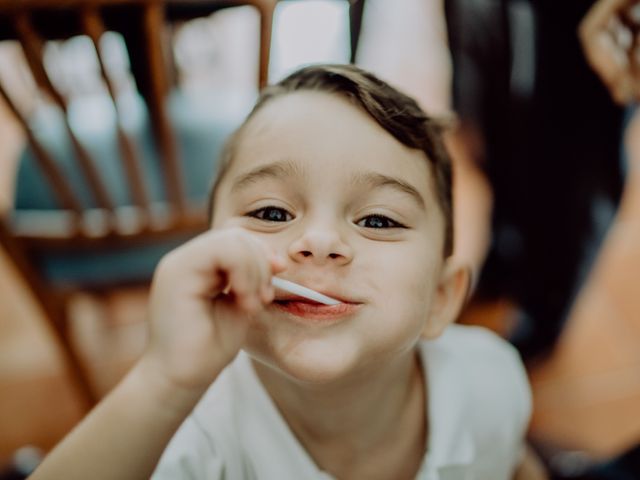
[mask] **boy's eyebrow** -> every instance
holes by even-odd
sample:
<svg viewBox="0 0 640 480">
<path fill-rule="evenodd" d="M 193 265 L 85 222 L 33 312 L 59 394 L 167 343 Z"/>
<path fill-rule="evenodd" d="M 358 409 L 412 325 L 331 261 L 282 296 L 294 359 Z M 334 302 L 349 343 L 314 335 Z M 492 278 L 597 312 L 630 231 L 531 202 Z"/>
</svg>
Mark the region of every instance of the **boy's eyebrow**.
<svg viewBox="0 0 640 480">
<path fill-rule="evenodd" d="M 259 166 L 242 175 L 234 181 L 231 190 L 232 192 L 236 191 L 253 182 L 265 178 L 278 178 L 303 175 L 299 165 L 289 160 L 283 160 Z"/>
<path fill-rule="evenodd" d="M 389 176 L 375 172 L 368 172 L 354 175 L 351 179 L 351 183 L 354 185 L 366 185 L 372 188 L 384 187 L 387 186 L 407 194 L 413 198 L 420 208 L 424 209 L 427 207 L 424 199 L 417 189 L 410 184 L 403 180 L 398 178 Z"/>
</svg>

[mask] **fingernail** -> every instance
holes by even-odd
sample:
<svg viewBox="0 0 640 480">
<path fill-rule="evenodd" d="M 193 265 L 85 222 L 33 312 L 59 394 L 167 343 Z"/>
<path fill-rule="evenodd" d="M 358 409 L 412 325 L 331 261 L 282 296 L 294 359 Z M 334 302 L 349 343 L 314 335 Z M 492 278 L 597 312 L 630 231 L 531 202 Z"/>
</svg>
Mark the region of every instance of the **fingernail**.
<svg viewBox="0 0 640 480">
<path fill-rule="evenodd" d="M 274 267 L 280 269 L 280 268 L 284 268 L 286 265 L 286 259 L 281 255 L 277 253 L 274 253 L 271 257 L 271 262 Z"/>
</svg>

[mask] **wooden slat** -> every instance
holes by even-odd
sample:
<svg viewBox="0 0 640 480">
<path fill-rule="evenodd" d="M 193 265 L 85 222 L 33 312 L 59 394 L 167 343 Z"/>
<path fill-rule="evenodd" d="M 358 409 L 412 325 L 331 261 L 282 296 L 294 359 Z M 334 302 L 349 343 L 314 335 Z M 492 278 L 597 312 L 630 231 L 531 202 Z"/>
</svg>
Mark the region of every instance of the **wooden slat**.
<svg viewBox="0 0 640 480">
<path fill-rule="evenodd" d="M 79 141 L 73 132 L 69 122 L 66 101 L 53 85 L 46 72 L 42 61 L 43 41 L 34 29 L 28 15 L 24 11 L 15 16 L 15 27 L 28 62 L 38 84 L 47 91 L 50 96 L 64 113 L 64 123 L 78 160 L 79 165 L 86 178 L 97 205 L 102 208 L 112 211 L 114 205 L 111 199 L 94 163 L 89 154 Z"/>
<path fill-rule="evenodd" d="M 122 155 L 123 167 L 126 174 L 133 204 L 146 210 L 146 216 L 149 217 L 149 194 L 144 182 L 140 159 L 138 151 L 131 138 L 127 135 L 122 126 L 121 117 L 114 85 L 110 78 L 101 53 L 99 44 L 102 36 L 106 31 L 98 10 L 95 6 L 88 6 L 81 11 L 81 21 L 84 31 L 92 40 L 100 67 L 101 73 L 116 112 L 116 128 L 119 145 Z"/>
<path fill-rule="evenodd" d="M 43 172 L 48 182 L 52 188 L 53 193 L 61 207 L 69 210 L 74 213 L 73 222 L 76 230 L 78 228 L 82 211 L 82 207 L 80 202 L 65 178 L 57 163 L 40 143 L 33 133 L 25 117 L 19 110 L 2 85 L 0 83 L 0 95 L 23 128 L 34 153 L 36 161 Z"/>
<path fill-rule="evenodd" d="M 99 232 L 104 229 L 101 212 L 97 210 L 87 212 L 86 223 L 92 226 L 84 231 L 86 235 L 74 235 L 69 226 L 68 212 L 60 211 L 22 211 L 11 219 L 11 230 L 20 242 L 34 249 L 50 251 L 72 249 L 76 250 L 109 249 L 151 244 L 178 236 L 194 235 L 208 229 L 205 207 L 189 207 L 183 215 L 179 226 L 175 225 L 174 216 L 166 204 L 155 204 L 151 207 L 155 210 L 153 229 L 142 230 L 137 224 L 135 207 L 116 210 L 118 230 L 106 236 L 98 234 L 90 235 L 91 231 Z"/>
<path fill-rule="evenodd" d="M 163 43 L 164 5 L 150 4 L 144 7 L 143 20 L 143 26 L 149 71 L 150 91 L 146 97 L 149 103 L 149 110 L 155 138 L 163 164 L 163 173 L 168 200 L 175 207 L 178 219 L 186 207 L 186 202 L 175 134 L 170 124 L 165 101 L 168 89 L 167 84 L 167 73 L 164 60 Z"/>
<path fill-rule="evenodd" d="M 90 4 L 98 6 L 107 6 L 127 4 L 137 4 L 160 3 L 166 2 L 166 0 L 0 0 L 0 10 L 13 11 L 13 12 L 26 9 L 45 8 L 57 9 L 62 8 L 73 8 L 82 7 Z"/>
<path fill-rule="evenodd" d="M 272 34 L 273 16 L 277 0 L 254 0 L 254 4 L 260 14 L 260 39 L 258 83 L 260 90 L 268 84 L 268 75 Z"/>
<path fill-rule="evenodd" d="M 359 41 L 360 33 L 361 31 L 365 0 L 349 0 L 349 12 L 350 34 L 350 45 L 351 49 L 350 58 L 350 63 L 355 63 Z"/>
</svg>

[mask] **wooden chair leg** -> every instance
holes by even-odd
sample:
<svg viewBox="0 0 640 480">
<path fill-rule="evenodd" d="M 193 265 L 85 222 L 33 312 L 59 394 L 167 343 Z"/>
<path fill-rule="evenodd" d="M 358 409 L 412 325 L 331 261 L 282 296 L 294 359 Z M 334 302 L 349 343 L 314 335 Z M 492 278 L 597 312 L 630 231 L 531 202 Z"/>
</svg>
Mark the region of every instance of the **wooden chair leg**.
<svg viewBox="0 0 640 480">
<path fill-rule="evenodd" d="M 59 347 L 63 362 L 70 376 L 71 380 L 79 395 L 84 407 L 88 410 L 96 404 L 99 399 L 92 385 L 90 372 L 83 361 L 73 343 L 69 331 L 69 324 L 64 305 L 55 309 L 56 313 L 52 315 L 53 311 L 49 310 L 48 312 L 52 321 L 52 332 Z"/>
<path fill-rule="evenodd" d="M 61 295 L 52 292 L 50 287 L 44 284 L 27 259 L 24 251 L 9 233 L 4 219 L 0 216 L 0 243 L 4 248 L 33 295 L 33 297 L 40 306 L 51 328 L 53 336 L 61 351 L 63 361 L 79 394 L 80 398 L 87 410 L 97 403 L 98 398 L 92 389 L 89 372 L 84 366 L 71 341 L 68 334 L 68 322 L 66 304 Z"/>
</svg>

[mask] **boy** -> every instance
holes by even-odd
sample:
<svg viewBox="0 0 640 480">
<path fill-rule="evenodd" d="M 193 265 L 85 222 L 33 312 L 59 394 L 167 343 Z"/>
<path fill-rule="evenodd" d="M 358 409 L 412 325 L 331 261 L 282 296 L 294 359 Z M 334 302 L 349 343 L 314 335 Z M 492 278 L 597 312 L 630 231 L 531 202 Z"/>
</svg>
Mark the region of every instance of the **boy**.
<svg viewBox="0 0 640 480">
<path fill-rule="evenodd" d="M 449 260 L 453 245 L 450 164 L 437 127 L 410 98 L 353 66 L 313 66 L 300 70 L 263 93 L 252 113 L 228 143 L 212 196 L 212 229 L 167 255 L 156 270 L 150 300 L 151 333 L 147 351 L 125 379 L 45 461 L 33 478 L 146 478 L 169 479 L 189 478 L 268 479 L 360 478 L 369 479 L 510 479 L 519 462 L 531 404 L 525 374 L 514 352 L 499 339 L 478 328 L 452 326 L 467 292 L 468 273 Z M 274 274 L 338 299 L 339 305 L 325 306 L 274 289 L 269 284 Z"/>
</svg>

